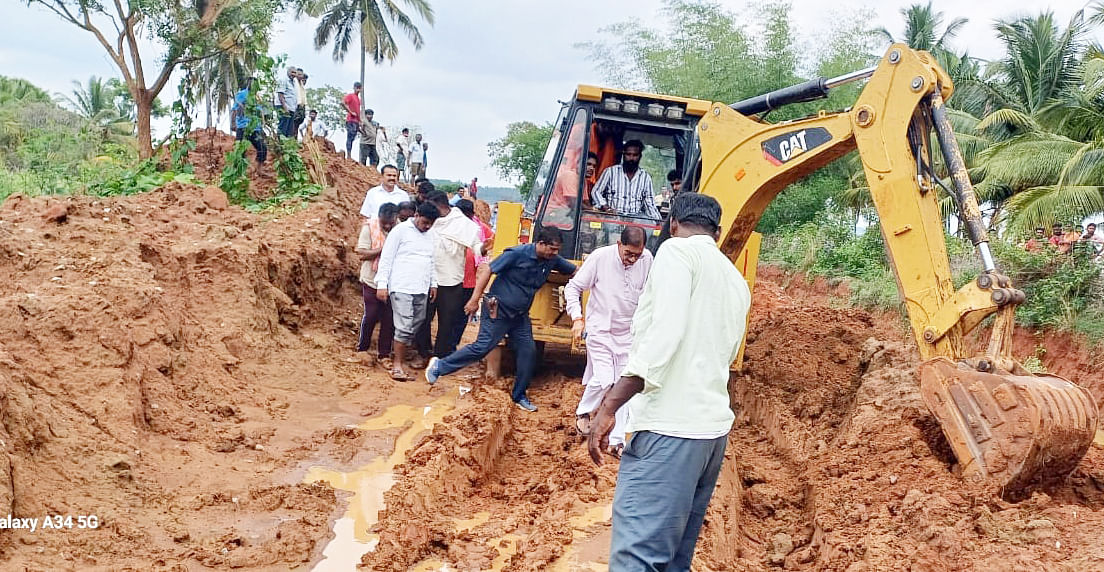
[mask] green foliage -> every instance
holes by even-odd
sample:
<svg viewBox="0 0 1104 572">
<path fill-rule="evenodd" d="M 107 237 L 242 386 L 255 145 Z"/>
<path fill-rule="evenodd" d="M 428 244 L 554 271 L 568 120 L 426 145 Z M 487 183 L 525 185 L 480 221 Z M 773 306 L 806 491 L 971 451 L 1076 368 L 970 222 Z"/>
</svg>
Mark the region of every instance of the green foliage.
<svg viewBox="0 0 1104 572">
<path fill-rule="evenodd" d="M 171 182 L 176 182 L 192 184 L 196 183 L 193 173 L 177 173 L 173 171 L 159 171 L 155 162 L 151 160 L 146 160 L 141 162 L 134 168 L 125 169 L 102 181 L 89 185 L 87 190 L 91 194 L 106 196 L 129 195 L 149 191 Z"/>
<path fill-rule="evenodd" d="M 249 163 L 244 154 L 251 144 L 244 140 L 236 142 L 232 150 L 226 154 L 224 170 L 221 174 L 220 187 L 227 195 L 231 203 L 241 205 L 247 205 L 253 200 L 248 192 L 249 186 L 248 171 Z"/>
<path fill-rule="evenodd" d="M 342 89 L 329 85 L 307 89 L 307 98 L 310 103 L 310 108 L 318 111 L 318 121 L 332 130 L 343 130 L 345 125 L 346 112 L 343 102 L 345 93 Z"/>
<path fill-rule="evenodd" d="M 549 123 L 539 125 L 525 121 L 508 124 L 505 136 L 488 144 L 488 152 L 491 158 L 491 163 L 505 179 L 515 181 L 523 196 L 527 197 L 532 188 L 533 181 L 541 164 L 544 153 L 553 132 L 553 125 Z"/>
<path fill-rule="evenodd" d="M 771 233 L 783 228 L 804 224 L 811 221 L 826 208 L 830 199 L 837 194 L 838 190 L 847 186 L 847 178 L 837 169 L 823 169 L 783 190 L 768 207 L 761 218 L 757 230 L 764 233 Z"/>
</svg>

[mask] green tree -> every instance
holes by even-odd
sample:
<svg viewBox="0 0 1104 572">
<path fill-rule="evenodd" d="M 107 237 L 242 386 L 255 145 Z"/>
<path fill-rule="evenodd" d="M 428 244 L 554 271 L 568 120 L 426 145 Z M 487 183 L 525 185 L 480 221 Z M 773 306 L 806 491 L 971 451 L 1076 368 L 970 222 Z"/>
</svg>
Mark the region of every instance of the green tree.
<svg viewBox="0 0 1104 572">
<path fill-rule="evenodd" d="M 325 125 L 329 126 L 331 130 L 341 130 L 345 123 L 346 112 L 343 102 L 344 92 L 339 88 L 329 85 L 325 85 L 319 88 L 307 88 L 307 95 L 311 108 L 318 110 L 318 119 Z"/>
<path fill-rule="evenodd" d="M 118 68 L 136 107 L 137 140 L 140 158 L 150 158 L 153 153 L 152 135 L 150 121 L 155 100 L 167 84 L 173 71 L 181 64 L 203 60 L 236 45 L 233 33 L 215 33 L 231 30 L 240 23 L 223 15 L 230 8 L 259 1 L 269 7 L 269 13 L 274 17 L 277 0 L 195 0 L 190 2 L 177 0 L 118 0 L 112 4 L 85 0 L 24 0 L 28 5 L 44 7 L 65 21 L 92 35 Z M 158 58 L 151 58 L 148 49 L 150 41 L 162 50 Z M 158 61 L 147 71 L 145 61 Z"/>
<path fill-rule="evenodd" d="M 411 42 L 415 50 L 420 50 L 424 45 L 424 38 L 411 17 L 399 7 L 395 0 L 299 0 L 295 11 L 298 17 L 305 15 L 322 18 L 315 30 L 314 45 L 317 50 L 321 50 L 332 41 L 332 56 L 335 61 L 343 61 L 355 39 L 360 44 L 360 83 L 365 86 L 366 56 L 371 56 L 373 63 L 393 62 L 399 54 L 398 46 L 388 25 L 388 21 L 400 30 Z M 434 24 L 434 12 L 428 0 L 401 0 L 416 16 L 431 26 Z M 362 112 L 365 104 L 363 96 L 360 103 Z"/>
<path fill-rule="evenodd" d="M 33 101 L 42 102 L 52 102 L 52 97 L 45 91 L 35 86 L 26 80 L 15 78 L 11 78 L 4 76 L 0 76 L 0 105 L 4 105 L 12 102 L 29 102 Z"/>
<path fill-rule="evenodd" d="M 932 52 L 949 51 L 947 42 L 958 34 L 968 21 L 966 18 L 954 18 L 946 27 L 942 26 L 945 17 L 942 12 L 934 10 L 932 0 L 925 4 L 914 4 L 899 10 L 905 21 L 904 33 L 901 38 L 897 38 L 885 28 L 875 30 L 891 42 L 902 42 L 914 49 Z"/>
<path fill-rule="evenodd" d="M 509 123 L 505 136 L 488 144 L 488 153 L 491 159 L 491 163 L 505 179 L 515 182 L 522 195 L 527 197 L 531 189 L 538 169 L 553 131 L 553 126 L 550 122 L 539 125 L 528 121 Z"/>
<path fill-rule="evenodd" d="M 116 104 L 117 93 L 111 82 L 91 75 L 85 84 L 73 80 L 74 88 L 69 96 L 64 96 L 64 99 L 76 113 L 80 115 L 99 131 L 104 141 L 123 142 L 128 141 L 133 132 L 133 123 Z"/>
</svg>

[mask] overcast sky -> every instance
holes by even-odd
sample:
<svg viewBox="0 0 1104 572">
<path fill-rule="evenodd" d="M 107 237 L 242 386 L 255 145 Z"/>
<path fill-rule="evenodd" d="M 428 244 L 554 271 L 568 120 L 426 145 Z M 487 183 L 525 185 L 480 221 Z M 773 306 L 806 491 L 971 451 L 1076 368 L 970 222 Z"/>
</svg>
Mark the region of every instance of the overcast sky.
<svg viewBox="0 0 1104 572">
<path fill-rule="evenodd" d="M 467 180 L 476 175 L 486 185 L 508 184 L 488 165 L 487 143 L 502 136 L 507 124 L 519 120 L 546 121 L 555 118 L 559 100 L 570 98 L 577 83 L 602 83 L 602 77 L 584 51 L 572 47 L 577 43 L 599 39 L 598 29 L 634 17 L 651 26 L 664 26 L 660 0 L 637 0 L 631 3 L 596 0 L 558 0 L 551 2 L 504 0 L 468 0 L 463 2 L 432 0 L 436 16 L 436 26 L 420 25 L 427 45 L 416 53 L 407 41 L 400 40 L 400 55 L 395 63 L 368 67 L 365 100 L 383 125 L 414 124 L 421 126 L 430 148 L 429 174 L 436 178 Z M 4 7 L 0 25 L 0 74 L 24 78 L 52 92 L 70 92 L 72 80 L 85 80 L 91 75 L 111 77 L 120 75 L 94 38 L 40 7 L 27 7 L 23 0 L 0 0 Z M 970 20 L 953 45 L 985 60 L 1002 56 L 992 29 L 993 20 L 1051 9 L 1062 23 L 1086 3 L 1080 0 L 1012 3 L 1006 0 L 934 1 L 935 8 L 949 17 L 964 17 Z M 272 53 L 288 53 L 290 63 L 306 69 L 312 86 L 331 84 L 347 90 L 358 76 L 359 62 L 354 51 L 344 62 L 333 62 L 329 49 L 317 53 L 312 45 L 314 23 L 285 20 L 277 24 Z M 792 0 L 796 36 L 807 44 L 829 32 L 834 22 L 865 9 L 875 15 L 870 27 L 882 26 L 899 35 L 903 27 L 899 9 L 913 2 L 905 0 L 864 1 L 860 0 Z M 725 7 L 737 14 L 751 13 L 754 4 L 722 0 Z M 160 96 L 167 103 L 175 94 L 175 81 Z"/>
</svg>

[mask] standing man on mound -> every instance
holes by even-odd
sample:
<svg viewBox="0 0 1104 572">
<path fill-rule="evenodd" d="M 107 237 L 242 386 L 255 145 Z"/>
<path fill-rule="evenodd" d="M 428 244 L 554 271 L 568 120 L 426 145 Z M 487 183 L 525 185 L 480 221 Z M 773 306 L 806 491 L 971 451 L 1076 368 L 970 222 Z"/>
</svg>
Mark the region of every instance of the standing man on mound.
<svg viewBox="0 0 1104 572">
<path fill-rule="evenodd" d="M 717 481 L 734 416 L 728 392 L 729 370 L 744 337 L 751 298 L 745 279 L 715 244 L 720 232 L 721 207 L 713 197 L 688 192 L 673 199 L 670 215 L 671 236 L 659 249 L 633 319 L 631 348 L 621 378 L 606 394 L 593 421 L 588 442 L 589 454 L 600 466 L 603 448 L 613 427 L 617 410 L 627 403 L 629 414 L 626 431 L 632 435 L 622 453 L 613 506 L 609 570 L 689 570 L 703 519 Z"/>
<path fill-rule="evenodd" d="M 477 362 L 493 350 L 504 337 L 509 336 L 509 343 L 516 356 L 516 375 L 511 398 L 520 408 L 530 412 L 538 410 L 527 398 L 526 392 L 535 370 L 536 348 L 529 316 L 529 309 L 536 293 L 546 281 L 549 273 L 554 270 L 567 275 L 574 274 L 576 267 L 558 254 L 562 244 L 561 231 L 552 227 L 543 227 L 536 237 L 536 242 L 507 249 L 488 265 L 482 265 L 478 268 L 474 290 L 464 309 L 467 316 L 475 313 L 492 274 L 498 275 L 483 302 L 479 333 L 476 341 L 443 358 L 432 357 L 424 373 L 427 381 L 432 385 L 440 376 L 452 373 Z"/>
</svg>

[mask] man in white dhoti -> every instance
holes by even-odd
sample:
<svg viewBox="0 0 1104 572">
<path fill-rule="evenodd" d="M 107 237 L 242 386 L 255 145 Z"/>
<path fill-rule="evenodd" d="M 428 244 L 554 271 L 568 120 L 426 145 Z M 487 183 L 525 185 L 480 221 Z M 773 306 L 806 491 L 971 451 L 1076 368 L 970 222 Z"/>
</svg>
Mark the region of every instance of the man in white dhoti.
<svg viewBox="0 0 1104 572">
<path fill-rule="evenodd" d="M 597 249 L 588 256 L 580 269 L 565 288 L 567 310 L 573 321 L 573 333 L 576 339 L 585 337 L 587 364 L 583 380 L 586 388 L 577 408 L 576 426 L 580 434 L 588 434 L 591 415 L 598 407 L 606 391 L 619 379 L 632 343 L 630 331 L 633 315 L 647 279 L 652 262 L 652 254 L 645 249 L 646 235 L 641 227 L 626 226 L 618 243 Z M 621 408 L 616 415 L 617 422 L 609 438 L 611 453 L 616 455 L 623 447 L 625 422 L 628 408 Z M 581 297 L 585 290 L 590 290 L 585 316 L 582 310 Z"/>
</svg>

